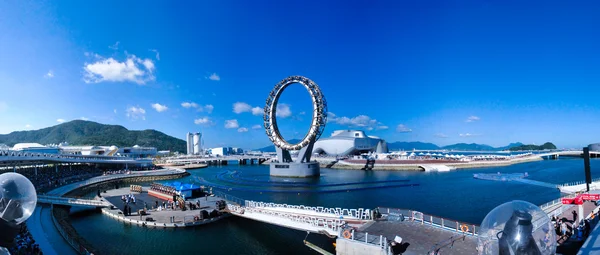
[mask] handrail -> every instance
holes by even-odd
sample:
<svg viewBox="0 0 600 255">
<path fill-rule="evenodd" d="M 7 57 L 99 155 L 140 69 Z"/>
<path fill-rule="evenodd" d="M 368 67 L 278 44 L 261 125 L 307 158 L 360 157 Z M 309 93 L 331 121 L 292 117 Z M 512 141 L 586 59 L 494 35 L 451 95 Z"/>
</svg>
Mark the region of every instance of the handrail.
<svg viewBox="0 0 600 255">
<path fill-rule="evenodd" d="M 398 220 L 408 220 L 425 224 L 459 233 L 476 236 L 479 228 L 477 225 L 444 218 L 437 216 L 429 215 L 418 211 L 403 209 L 388 208 L 382 207 L 378 207 L 379 212 L 382 214 L 391 215 L 397 217 L 401 214 L 401 218 Z"/>
<path fill-rule="evenodd" d="M 74 248 L 74 250 L 80 254 L 84 255 L 88 255 L 91 254 L 83 245 L 71 237 L 57 221 L 54 215 L 51 215 L 52 220 L 54 225 L 63 238 L 70 246 Z M 51 209 L 52 211 L 53 209 L 53 205 Z"/>
<path fill-rule="evenodd" d="M 351 217 L 364 220 L 372 220 L 373 216 L 370 209 L 359 208 L 357 209 L 333 208 L 318 207 L 299 205 L 293 205 L 261 202 L 246 200 L 245 205 L 247 207 L 259 207 L 286 208 L 311 211 L 318 213 L 331 214 L 338 217 L 341 216 Z"/>
</svg>

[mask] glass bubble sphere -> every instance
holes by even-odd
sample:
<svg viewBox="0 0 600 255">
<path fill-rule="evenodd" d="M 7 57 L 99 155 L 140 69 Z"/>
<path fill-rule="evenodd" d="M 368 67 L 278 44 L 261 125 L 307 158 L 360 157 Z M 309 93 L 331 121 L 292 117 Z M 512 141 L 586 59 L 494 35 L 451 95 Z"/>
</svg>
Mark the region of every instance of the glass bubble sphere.
<svg viewBox="0 0 600 255">
<path fill-rule="evenodd" d="M 484 255 L 509 254 L 532 254 L 553 255 L 556 251 L 556 236 L 554 228 L 554 223 L 547 214 L 537 206 L 528 202 L 519 200 L 514 200 L 498 206 L 488 213 L 482 222 L 478 234 L 478 244 L 477 248 L 478 254 Z"/>
<path fill-rule="evenodd" d="M 21 174 L 8 172 L 10 173 L 6 173 L 0 174 L 0 217 L 6 221 L 19 224 L 27 220 L 32 214 L 35 209 L 37 202 L 37 196 L 35 188 L 31 181 Z"/>
</svg>

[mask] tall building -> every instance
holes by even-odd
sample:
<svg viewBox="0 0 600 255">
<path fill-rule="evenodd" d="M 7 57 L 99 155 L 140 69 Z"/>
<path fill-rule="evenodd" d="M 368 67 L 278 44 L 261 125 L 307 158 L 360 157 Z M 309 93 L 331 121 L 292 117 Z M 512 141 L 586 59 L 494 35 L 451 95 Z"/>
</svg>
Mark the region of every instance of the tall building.
<svg viewBox="0 0 600 255">
<path fill-rule="evenodd" d="M 197 154 L 195 155 L 201 154 L 201 138 L 202 134 L 200 133 L 194 133 L 193 136 L 193 154 Z"/>
<path fill-rule="evenodd" d="M 194 154 L 193 139 L 193 134 L 189 132 L 188 132 L 186 136 L 187 148 L 187 154 L 190 155 Z"/>
</svg>

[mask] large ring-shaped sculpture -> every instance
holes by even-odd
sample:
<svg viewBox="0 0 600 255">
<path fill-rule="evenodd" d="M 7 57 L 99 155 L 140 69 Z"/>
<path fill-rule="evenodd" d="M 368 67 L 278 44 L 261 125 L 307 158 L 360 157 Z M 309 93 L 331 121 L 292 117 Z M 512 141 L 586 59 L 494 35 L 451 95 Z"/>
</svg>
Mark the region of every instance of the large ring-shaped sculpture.
<svg viewBox="0 0 600 255">
<path fill-rule="evenodd" d="M 309 145 L 312 142 L 316 141 L 323 133 L 327 120 L 327 103 L 318 85 L 308 78 L 301 76 L 290 76 L 277 83 L 274 88 L 270 93 L 266 101 L 266 105 L 264 109 L 264 125 L 267 135 L 274 145 L 284 150 L 298 150 Z M 312 99 L 313 105 L 313 115 L 310 129 L 303 139 L 298 144 L 290 144 L 282 137 L 278 129 L 276 118 L 276 111 L 279 98 L 285 89 L 290 85 L 295 83 L 298 83 L 304 86 L 308 91 Z"/>
</svg>

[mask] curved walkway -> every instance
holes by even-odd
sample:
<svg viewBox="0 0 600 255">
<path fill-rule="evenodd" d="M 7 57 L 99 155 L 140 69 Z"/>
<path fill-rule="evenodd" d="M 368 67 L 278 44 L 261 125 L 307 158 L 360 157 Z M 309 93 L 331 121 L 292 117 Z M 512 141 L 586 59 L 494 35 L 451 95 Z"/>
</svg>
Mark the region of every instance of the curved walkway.
<svg viewBox="0 0 600 255">
<path fill-rule="evenodd" d="M 177 174 L 183 173 L 187 171 L 181 169 L 171 168 L 170 169 L 166 169 L 146 171 L 133 171 L 129 174 L 117 174 L 105 176 L 97 176 L 84 181 L 77 182 L 57 188 L 47 193 L 48 195 L 62 196 L 78 188 L 93 184 L 114 180 L 133 177 L 154 176 Z M 41 220 L 41 207 L 37 206 L 32 216 L 27 220 L 27 226 L 34 239 L 39 245 L 41 250 L 46 254 L 53 255 L 57 253 L 44 232 Z"/>
</svg>

